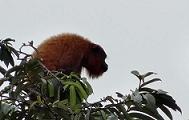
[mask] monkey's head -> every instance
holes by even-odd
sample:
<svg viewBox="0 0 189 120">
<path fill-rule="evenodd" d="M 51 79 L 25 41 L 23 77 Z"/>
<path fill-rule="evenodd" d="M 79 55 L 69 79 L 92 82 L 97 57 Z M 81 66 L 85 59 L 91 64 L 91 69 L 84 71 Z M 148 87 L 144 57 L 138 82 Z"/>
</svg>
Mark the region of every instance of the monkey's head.
<svg viewBox="0 0 189 120">
<path fill-rule="evenodd" d="M 92 78 L 98 77 L 102 75 L 102 74 L 108 70 L 108 66 L 105 61 L 105 60 L 107 56 L 105 52 L 102 47 L 98 46 L 100 45 L 94 44 L 92 43 L 90 47 L 89 53 L 87 53 L 83 62 L 84 67 L 87 69 L 88 75 Z"/>
</svg>

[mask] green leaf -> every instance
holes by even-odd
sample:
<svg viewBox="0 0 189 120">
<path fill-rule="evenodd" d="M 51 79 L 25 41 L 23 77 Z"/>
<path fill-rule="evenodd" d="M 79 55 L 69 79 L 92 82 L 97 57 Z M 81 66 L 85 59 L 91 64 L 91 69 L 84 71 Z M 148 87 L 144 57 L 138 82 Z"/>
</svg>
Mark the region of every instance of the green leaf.
<svg viewBox="0 0 189 120">
<path fill-rule="evenodd" d="M 134 70 L 130 72 L 132 73 L 132 74 L 138 77 L 140 76 L 140 73 L 136 70 Z"/>
<path fill-rule="evenodd" d="M 159 108 L 159 105 L 165 105 L 170 108 L 176 111 L 177 109 L 181 114 L 182 112 L 180 108 L 176 103 L 176 102 L 171 96 L 167 94 L 163 94 L 153 93 L 154 97 L 155 97 L 157 102 L 156 103 Z"/>
<path fill-rule="evenodd" d="M 1 72 L 4 76 L 6 72 L 6 70 L 4 68 L 0 66 L 0 74 Z"/>
<path fill-rule="evenodd" d="M 15 42 L 15 40 L 11 38 L 7 38 L 1 42 L 8 44 L 10 42 Z"/>
<path fill-rule="evenodd" d="M 141 88 L 139 88 L 140 93 L 141 92 L 152 93 L 156 92 L 156 90 L 151 88 L 145 87 Z"/>
<path fill-rule="evenodd" d="M 82 86 L 79 81 L 76 81 L 76 87 L 77 87 L 79 91 L 76 92 L 80 92 L 85 100 L 88 98 L 88 95 Z"/>
<path fill-rule="evenodd" d="M 5 76 L 9 76 L 12 72 L 18 71 L 17 72 L 22 69 L 23 69 L 24 66 L 22 65 L 18 66 L 15 66 L 9 69 L 5 74 Z"/>
<path fill-rule="evenodd" d="M 5 103 L 0 102 L 0 109 L 1 107 L 0 112 L 3 113 L 5 115 L 16 110 L 16 107 L 12 105 Z"/>
<path fill-rule="evenodd" d="M 124 97 L 124 95 L 118 92 L 116 92 L 117 96 L 117 97 L 122 98 Z"/>
<path fill-rule="evenodd" d="M 39 103 L 38 101 L 35 101 L 31 103 L 29 108 L 32 109 L 35 105 Z"/>
<path fill-rule="evenodd" d="M 79 74 L 74 72 L 71 72 L 70 74 L 70 78 L 73 79 L 80 80 L 81 79 Z"/>
<path fill-rule="evenodd" d="M 71 106 L 72 111 L 75 113 L 77 113 L 81 112 L 81 104 L 77 104 L 73 106 Z"/>
<path fill-rule="evenodd" d="M 142 105 L 142 99 L 143 101 L 142 97 L 139 92 L 137 88 L 133 93 L 132 95 L 131 93 L 131 100 L 133 100 L 136 104 L 141 105 Z"/>
<path fill-rule="evenodd" d="M 90 116 L 91 110 L 89 109 L 85 112 L 87 112 L 85 118 L 85 120 L 90 120 Z"/>
<path fill-rule="evenodd" d="M 150 109 L 150 108 L 145 106 L 144 108 L 143 106 L 143 111 L 144 109 L 145 113 L 150 113 L 151 116 L 159 120 L 164 120 L 164 118 L 160 115 L 156 109 Z"/>
<path fill-rule="evenodd" d="M 47 80 L 46 80 L 42 78 L 41 79 L 42 82 L 41 87 L 41 93 L 42 95 L 46 95 L 48 90 L 47 89 L 48 85 Z"/>
<path fill-rule="evenodd" d="M 94 92 L 93 91 L 92 87 L 86 79 L 82 78 L 82 82 L 83 81 L 85 85 L 82 86 L 84 86 L 86 91 L 88 94 L 89 95 L 90 95 Z"/>
<path fill-rule="evenodd" d="M 76 92 L 78 96 L 77 99 L 78 103 L 84 102 L 83 101 L 84 98 L 83 95 L 76 86 L 75 90 L 76 88 Z"/>
<path fill-rule="evenodd" d="M 142 75 L 144 78 L 149 76 L 153 74 L 157 74 L 153 72 L 147 72 L 146 74 Z"/>
<path fill-rule="evenodd" d="M 19 58 L 19 54 L 17 50 L 10 46 L 9 47 L 10 51 L 18 57 L 16 58 Z"/>
<path fill-rule="evenodd" d="M 56 101 L 53 103 L 53 107 L 61 108 L 65 110 L 68 110 L 68 99 L 65 99 L 61 101 Z"/>
<path fill-rule="evenodd" d="M 102 118 L 105 120 L 106 118 L 106 113 L 102 110 L 100 110 Z"/>
<path fill-rule="evenodd" d="M 46 85 L 47 85 L 47 80 L 46 80 L 43 78 L 41 78 L 42 83 Z"/>
<path fill-rule="evenodd" d="M 165 90 L 158 89 L 157 92 L 157 94 L 167 94 L 169 92 L 163 91 Z"/>
<path fill-rule="evenodd" d="M 117 106 L 116 104 L 116 108 L 120 111 L 118 112 L 122 112 L 126 120 L 132 120 L 130 116 L 127 112 L 125 108 L 122 104 L 118 104 Z"/>
<path fill-rule="evenodd" d="M 4 82 L 4 81 L 0 79 L 0 88 L 1 86 Z"/>
<path fill-rule="evenodd" d="M 155 119 L 147 115 L 141 113 L 133 112 L 128 114 L 130 115 L 130 116 L 135 119 L 137 118 L 141 120 L 153 120 Z"/>
<path fill-rule="evenodd" d="M 173 120 L 172 114 L 171 113 L 164 105 L 160 105 L 159 108 L 171 119 L 169 120 Z"/>
<path fill-rule="evenodd" d="M 114 116 L 119 116 L 119 120 L 120 118 L 121 120 L 125 118 L 123 117 L 122 117 L 121 113 L 118 109 L 114 108 L 110 108 L 108 109 L 111 113 L 112 114 L 116 115 Z M 116 120 L 118 120 L 117 118 Z"/>
<path fill-rule="evenodd" d="M 64 84 L 67 85 L 73 85 L 75 87 L 76 91 L 76 92 L 80 97 L 81 101 L 84 97 L 85 101 L 88 97 L 88 94 L 87 93 L 83 87 L 80 83 L 79 81 L 74 81 L 76 82 L 72 81 L 65 81 Z"/>
<path fill-rule="evenodd" d="M 25 89 L 27 85 L 25 84 L 20 84 L 22 83 L 18 84 L 14 93 L 14 94 L 15 100 L 21 92 L 21 91 Z"/>
<path fill-rule="evenodd" d="M 3 61 L 4 61 L 4 63 L 6 66 L 7 68 L 10 63 L 13 67 L 14 65 L 14 61 L 12 56 L 11 55 L 11 49 L 10 51 L 9 46 L 5 46 L 4 44 L 0 43 L 0 49 L 1 47 L 0 52 L 0 60 Z"/>
<path fill-rule="evenodd" d="M 69 88 L 70 90 L 70 105 L 72 106 L 76 105 L 76 94 L 75 87 L 72 85 L 71 84 Z"/>
<path fill-rule="evenodd" d="M 143 94 L 143 98 L 147 101 L 146 107 L 150 108 L 152 110 L 156 110 L 157 106 L 156 105 L 156 101 L 154 96 L 148 93 L 147 94 Z"/>
<path fill-rule="evenodd" d="M 48 82 L 48 87 L 49 97 L 54 97 L 54 86 L 51 80 L 46 81 Z"/>
<path fill-rule="evenodd" d="M 70 85 L 69 84 L 65 84 L 67 85 L 64 85 L 63 89 L 64 87 L 64 90 L 67 90 Z"/>
<path fill-rule="evenodd" d="M 117 116 L 115 114 L 111 113 L 108 117 L 108 120 L 119 120 Z"/>
<path fill-rule="evenodd" d="M 14 65 L 14 61 L 12 55 L 11 57 L 11 53 L 7 52 L 4 52 L 4 60 L 3 60 L 7 68 L 9 65 L 10 63 L 13 67 Z"/>
<path fill-rule="evenodd" d="M 152 116 L 152 117 L 157 119 L 158 120 L 164 120 L 164 118 L 159 114 L 157 110 L 152 110 L 145 106 L 143 106 L 143 107 L 139 109 L 138 107 L 132 107 L 131 106 L 130 111 L 136 111 L 144 113 L 149 115 Z"/>
<path fill-rule="evenodd" d="M 140 87 L 143 87 L 149 84 L 157 81 L 161 81 L 162 80 L 158 78 L 154 78 L 154 79 L 148 81 L 143 83 L 143 84 L 140 85 Z"/>
</svg>

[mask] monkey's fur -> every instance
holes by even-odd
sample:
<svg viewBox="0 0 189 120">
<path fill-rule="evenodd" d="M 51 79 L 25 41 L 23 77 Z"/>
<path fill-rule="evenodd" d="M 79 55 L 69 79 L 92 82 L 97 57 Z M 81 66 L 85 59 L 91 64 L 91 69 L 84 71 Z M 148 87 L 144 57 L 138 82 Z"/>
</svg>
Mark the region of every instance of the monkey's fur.
<svg viewBox="0 0 189 120">
<path fill-rule="evenodd" d="M 46 40 L 41 44 L 39 46 L 37 49 L 38 52 L 34 52 L 33 55 L 34 58 L 40 58 L 42 62 L 49 70 L 62 71 L 65 73 L 76 72 L 80 74 L 83 67 L 87 69 L 88 75 L 92 78 L 101 76 L 103 73 L 107 71 L 108 67 L 108 66 L 105 61 L 107 55 L 106 54 L 102 47 L 98 45 L 91 42 L 85 38 L 81 36 L 74 34 L 67 33 L 65 34 L 60 34 L 56 36 L 53 36 Z"/>
</svg>

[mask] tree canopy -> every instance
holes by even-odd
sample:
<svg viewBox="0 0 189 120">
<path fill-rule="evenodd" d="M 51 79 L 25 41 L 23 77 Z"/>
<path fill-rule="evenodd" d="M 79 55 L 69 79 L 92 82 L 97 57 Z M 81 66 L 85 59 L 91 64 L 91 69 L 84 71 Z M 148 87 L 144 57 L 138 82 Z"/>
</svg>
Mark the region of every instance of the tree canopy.
<svg viewBox="0 0 189 120">
<path fill-rule="evenodd" d="M 133 90 L 128 94 L 116 92 L 117 97 L 107 96 L 96 101 L 97 102 L 90 103 L 87 99 L 93 92 L 92 86 L 88 82 L 86 78 L 82 77 L 76 73 L 72 73 L 68 75 L 63 73 L 60 71 L 50 71 L 37 59 L 33 59 L 31 55 L 22 51 L 22 47 L 30 47 L 37 51 L 37 50 L 33 45 L 32 41 L 22 45 L 18 51 L 12 45 L 15 41 L 9 38 L 0 41 L 0 59 L 4 66 L 1 63 L 0 67 L 0 73 L 3 75 L 0 79 L 0 89 L 1 87 L 0 96 L 0 119 L 5 120 L 52 120 L 124 120 L 166 120 L 160 112 L 161 110 L 170 120 L 174 120 L 170 109 L 177 111 L 182 112 L 180 107 L 176 103 L 172 96 L 165 91 L 164 90 L 151 88 L 149 85 L 162 80 L 160 78 L 154 77 L 156 73 L 152 72 L 148 72 L 144 74 L 140 74 L 139 72 L 135 70 L 131 72 L 134 75 L 139 79 L 139 84 L 137 88 Z M 18 64 L 14 65 L 16 60 Z"/>
</svg>

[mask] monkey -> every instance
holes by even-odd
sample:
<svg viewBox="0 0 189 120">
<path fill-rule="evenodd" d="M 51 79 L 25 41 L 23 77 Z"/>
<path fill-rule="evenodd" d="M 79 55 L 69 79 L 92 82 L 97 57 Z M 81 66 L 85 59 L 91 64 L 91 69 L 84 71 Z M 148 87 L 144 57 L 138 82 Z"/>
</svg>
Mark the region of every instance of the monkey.
<svg viewBox="0 0 189 120">
<path fill-rule="evenodd" d="M 81 74 L 82 69 L 85 68 L 90 78 L 97 78 L 102 75 L 102 74 L 108 70 L 108 66 L 105 60 L 107 57 L 106 53 L 103 48 L 99 45 L 94 43 L 89 40 L 88 39 L 76 34 L 70 33 L 62 33 L 51 37 L 47 39 L 37 47 L 37 52 L 36 50 L 33 54 L 33 58 L 37 58 L 41 59 L 41 61 L 46 68 L 51 71 L 61 71 L 66 74 L 68 74 L 72 72 L 77 72 L 75 73 Z"/>
<path fill-rule="evenodd" d="M 72 72 L 79 73 L 77 74 L 81 75 L 81 71 L 85 68 L 87 72 L 89 77 L 93 79 L 96 78 L 100 77 L 102 74 L 108 70 L 108 66 L 106 62 L 107 55 L 104 49 L 99 45 L 92 42 L 86 38 L 82 36 L 76 34 L 70 33 L 64 33 L 56 35 L 50 37 L 45 40 L 40 44 L 39 45 L 33 53 L 31 57 L 39 59 L 44 66 L 49 70 L 52 71 L 60 71 L 65 74 L 69 74 L 68 75 Z M 56 86 L 61 89 L 60 100 L 64 99 L 66 95 L 66 91 L 63 90 L 61 84 L 57 84 Z M 34 93 L 30 93 L 30 100 L 36 100 L 36 94 Z"/>
</svg>

